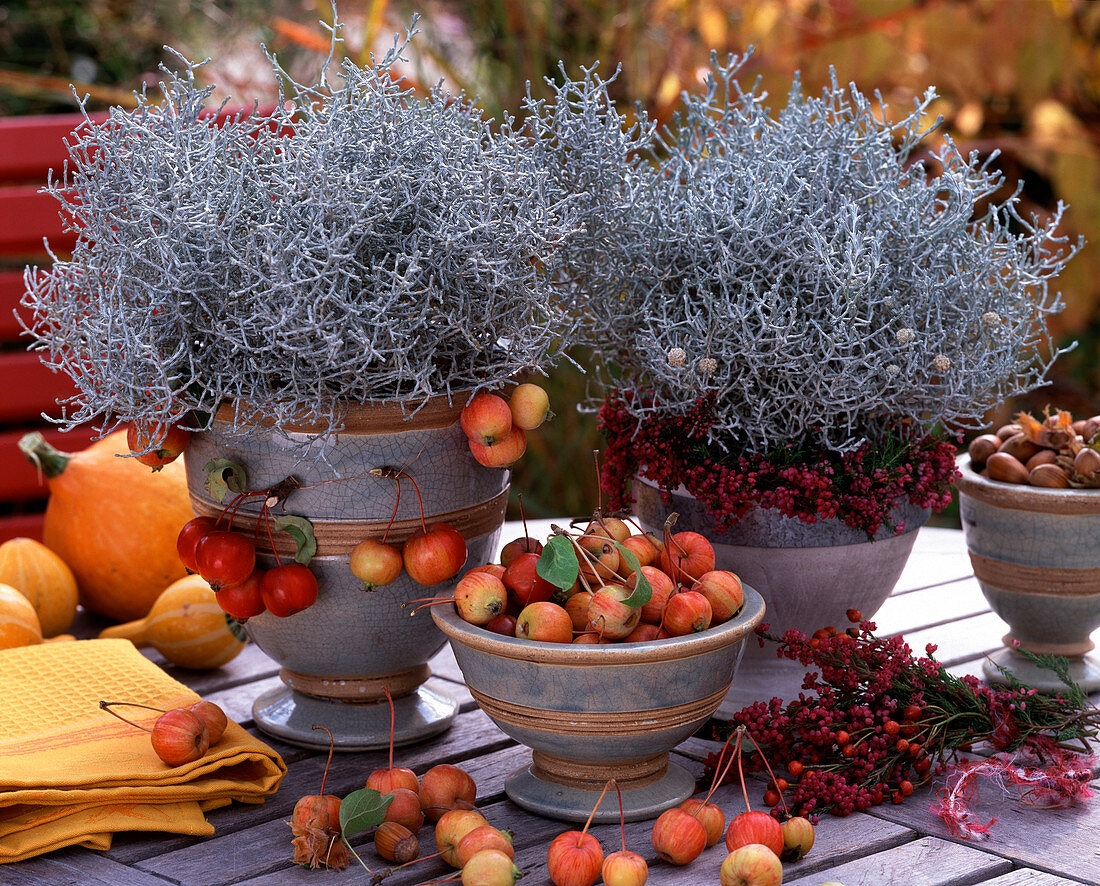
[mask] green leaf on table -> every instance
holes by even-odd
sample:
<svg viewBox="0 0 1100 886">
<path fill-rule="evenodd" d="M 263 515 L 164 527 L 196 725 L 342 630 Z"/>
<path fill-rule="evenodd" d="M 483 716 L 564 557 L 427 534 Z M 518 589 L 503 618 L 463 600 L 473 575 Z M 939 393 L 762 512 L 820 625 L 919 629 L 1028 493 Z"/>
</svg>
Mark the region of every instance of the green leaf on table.
<svg viewBox="0 0 1100 886">
<path fill-rule="evenodd" d="M 382 795 L 379 791 L 367 788 L 352 791 L 341 801 L 340 814 L 341 834 L 346 841 L 363 831 L 381 824 L 385 817 L 386 812 L 393 799 L 393 794 Z"/>
<path fill-rule="evenodd" d="M 295 560 L 302 565 L 307 565 L 316 553 L 317 545 L 312 524 L 308 519 L 297 515 L 284 515 L 274 519 L 274 524 L 276 528 L 289 534 L 295 541 L 298 548 Z"/>
<path fill-rule="evenodd" d="M 637 608 L 643 606 L 650 601 L 652 594 L 652 587 L 646 576 L 642 573 L 640 563 L 634 553 L 620 543 L 616 543 L 616 547 L 626 568 L 636 576 L 634 592 L 622 602 L 626 605 Z"/>
<path fill-rule="evenodd" d="M 244 492 L 247 487 L 247 480 L 244 468 L 227 459 L 220 458 L 211 460 L 204 467 L 207 477 L 204 485 L 207 492 L 219 503 L 224 502 L 226 496 L 231 493 L 235 495 Z"/>
<path fill-rule="evenodd" d="M 536 573 L 542 578 L 559 588 L 565 590 L 573 586 L 579 576 L 579 561 L 570 539 L 563 535 L 557 535 L 550 539 L 539 556 L 536 565 Z"/>
</svg>

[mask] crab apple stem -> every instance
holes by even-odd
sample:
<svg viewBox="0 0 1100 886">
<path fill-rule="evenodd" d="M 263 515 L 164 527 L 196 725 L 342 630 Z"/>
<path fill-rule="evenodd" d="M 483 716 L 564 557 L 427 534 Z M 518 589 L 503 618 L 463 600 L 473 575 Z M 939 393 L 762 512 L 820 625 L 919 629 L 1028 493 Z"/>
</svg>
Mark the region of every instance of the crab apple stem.
<svg viewBox="0 0 1100 886">
<path fill-rule="evenodd" d="M 757 743 L 756 749 L 766 769 L 779 796 L 785 814 L 789 816 L 789 811 L 783 795 L 783 791 L 779 789 L 778 782 L 765 756 L 761 747 Z"/>
<path fill-rule="evenodd" d="M 720 772 L 718 766 L 716 766 L 714 776 L 709 790 L 704 800 L 704 806 L 711 798 L 711 797 L 723 780 L 731 767 L 733 762 L 732 752 L 724 767 Z M 730 745 L 737 733 L 735 732 L 728 737 L 719 754 L 719 761 L 721 761 L 722 757 L 726 750 Z"/>
<path fill-rule="evenodd" d="M 617 794 L 620 813 L 621 839 L 622 843 L 622 849 L 624 853 L 626 852 L 625 833 L 625 818 L 623 809 L 623 805 L 620 788 L 615 779 L 611 779 L 611 782 L 614 783 Z"/>
<path fill-rule="evenodd" d="M 751 811 L 751 805 L 749 801 L 742 765 L 742 734 L 739 734 L 735 748 L 735 753 L 737 762 L 738 772 L 747 811 Z"/>
<path fill-rule="evenodd" d="M 392 527 L 398 513 L 401 495 L 400 479 L 396 479 L 396 488 L 397 490 L 395 504 L 393 512 L 382 537 L 382 544 L 386 543 L 388 537 L 388 533 Z"/>
<path fill-rule="evenodd" d="M 616 783 L 614 779 L 609 779 L 602 791 L 587 819 L 583 828 L 578 837 L 578 841 L 577 845 L 579 849 L 582 844 L 582 839 L 590 826 L 595 815 L 603 799 L 611 785 Z"/>
<path fill-rule="evenodd" d="M 126 723 L 135 727 L 151 733 L 152 729 L 146 726 L 142 726 L 112 710 L 112 706 L 119 705 L 132 706 L 165 713 L 164 709 L 158 708 L 144 704 L 127 702 L 111 702 L 100 700 L 99 705 L 100 709 L 107 712 Z"/>
<path fill-rule="evenodd" d="M 431 606 L 440 605 L 447 603 L 455 603 L 454 597 L 449 597 L 445 598 L 421 598 L 429 602 L 423 602 L 415 600 L 411 601 L 407 601 L 408 603 L 421 602 L 421 605 L 414 608 L 410 614 L 411 617 L 416 614 L 424 608 L 430 608 Z M 402 609 L 408 604 L 403 602 Z"/>
<path fill-rule="evenodd" d="M 526 521 L 525 510 L 523 504 L 523 494 L 521 492 L 516 494 L 521 518 L 521 522 L 523 526 L 525 553 L 531 553 L 530 538 Z"/>
<path fill-rule="evenodd" d="M 277 566 L 281 566 L 281 562 L 274 542 L 270 524 L 270 510 L 265 502 L 261 509 L 261 515 L 263 519 L 266 531 Z"/>
<path fill-rule="evenodd" d="M 384 685 L 382 687 L 387 699 L 390 711 L 390 718 L 389 751 L 388 767 L 392 770 L 393 765 L 394 732 L 395 720 L 395 711 L 392 697 L 387 687 Z"/>
<path fill-rule="evenodd" d="M 600 450 L 595 449 L 592 451 L 595 465 L 595 475 L 597 487 L 597 510 L 602 513 L 603 506 L 602 497 L 601 469 L 599 460 Z"/>
<path fill-rule="evenodd" d="M 423 531 L 427 534 L 427 529 L 421 493 L 417 484 L 414 478 L 403 470 L 398 472 L 399 476 L 409 479 L 413 486 L 417 496 L 421 522 Z"/>
<path fill-rule="evenodd" d="M 322 779 L 320 795 L 324 797 L 325 791 L 325 786 L 332 758 L 334 747 L 334 740 L 331 731 L 323 725 L 314 724 L 310 727 L 314 730 L 322 730 L 328 735 L 330 746 L 327 760 Z"/>
</svg>

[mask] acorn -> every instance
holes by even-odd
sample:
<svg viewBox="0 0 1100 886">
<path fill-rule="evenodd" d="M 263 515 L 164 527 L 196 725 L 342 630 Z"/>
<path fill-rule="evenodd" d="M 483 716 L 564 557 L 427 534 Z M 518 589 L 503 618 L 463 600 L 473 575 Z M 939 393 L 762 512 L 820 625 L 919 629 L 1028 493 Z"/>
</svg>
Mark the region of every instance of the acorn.
<svg viewBox="0 0 1100 886">
<path fill-rule="evenodd" d="M 388 861 L 403 864 L 411 861 L 418 857 L 420 848 L 417 837 L 405 826 L 392 821 L 384 821 L 378 827 L 374 836 L 375 848 L 379 855 Z"/>
</svg>

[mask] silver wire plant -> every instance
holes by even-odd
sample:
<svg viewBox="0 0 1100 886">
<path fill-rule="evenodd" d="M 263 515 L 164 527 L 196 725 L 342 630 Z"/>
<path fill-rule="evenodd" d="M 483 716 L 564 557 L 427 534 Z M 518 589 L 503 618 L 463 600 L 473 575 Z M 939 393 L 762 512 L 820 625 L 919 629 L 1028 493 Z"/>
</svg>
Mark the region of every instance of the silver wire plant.
<svg viewBox="0 0 1100 886">
<path fill-rule="evenodd" d="M 747 57 L 716 61 L 703 94 L 686 96 L 675 122 L 658 134 L 643 123 L 633 130 L 623 156 L 648 156 L 650 163 L 623 163 L 617 173 L 627 184 L 602 188 L 621 197 L 609 214 L 619 219 L 608 233 L 602 214 L 568 250 L 600 379 L 608 392 L 638 419 L 686 413 L 702 396 L 715 398 L 711 441 L 741 453 L 761 453 L 791 441 L 841 452 L 900 432 L 923 435 L 937 426 L 977 427 L 990 406 L 1042 384 L 1059 351 L 1049 339 L 1044 320 L 1063 306 L 1047 284 L 1078 249 L 1056 233 L 1063 207 L 1044 222 L 1020 218 L 1013 198 L 988 204 L 1004 182 L 987 161 L 962 156 L 950 138 L 930 160 L 916 158 L 934 93 L 930 88 L 901 121 L 890 122 L 881 103 L 833 80 L 817 98 L 804 96 L 796 76 L 786 107 L 773 116 L 758 85 L 744 91 L 735 76 Z M 611 103 L 605 86 L 586 75 L 559 88 L 586 95 L 578 110 Z"/>
<path fill-rule="evenodd" d="M 66 404 L 65 424 L 97 420 L 105 432 L 125 421 L 201 428 L 202 418 L 230 400 L 256 407 L 238 411 L 234 430 L 248 435 L 265 415 L 278 427 L 303 422 L 338 431 L 348 401 L 402 401 L 412 410 L 431 394 L 465 398 L 527 370 L 543 371 L 572 343 L 577 323 L 564 311 L 563 285 L 552 272 L 553 253 L 575 229 L 571 197 L 547 186 L 546 146 L 508 119 L 491 124 L 468 99 L 436 89 L 418 96 L 392 72 L 415 32 L 415 22 L 384 56 L 364 68 L 345 60 L 336 83 L 297 84 L 269 55 L 282 99 L 274 111 L 238 114 L 219 124 L 207 106 L 213 91 L 198 84 L 199 65 L 180 57 L 179 71 L 167 71 L 159 102 L 141 95 L 136 110 L 114 109 L 102 124 L 87 118 L 73 138 L 65 174 L 45 187 L 60 203 L 79 239 L 73 254 L 45 269 L 27 268 L 25 304 L 34 315 L 28 329 L 48 363 L 72 376 L 79 393 Z"/>
</svg>

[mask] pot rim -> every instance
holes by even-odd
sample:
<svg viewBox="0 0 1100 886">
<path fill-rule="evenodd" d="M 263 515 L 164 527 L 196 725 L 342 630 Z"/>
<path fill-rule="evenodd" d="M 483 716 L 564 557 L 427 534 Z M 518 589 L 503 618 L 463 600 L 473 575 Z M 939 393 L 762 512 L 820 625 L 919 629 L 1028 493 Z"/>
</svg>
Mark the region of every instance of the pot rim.
<svg viewBox="0 0 1100 886">
<path fill-rule="evenodd" d="M 969 455 L 964 453 L 955 458 L 960 475 L 954 483 L 960 493 L 994 506 L 1008 509 L 1067 515 L 1100 514 L 1100 489 L 1066 489 L 1044 488 L 1002 482 L 983 477 L 972 468 Z"/>
<path fill-rule="evenodd" d="M 718 626 L 693 635 L 636 643 L 618 643 L 606 645 L 582 645 L 549 643 L 502 636 L 462 621 L 451 606 L 433 608 L 431 614 L 436 624 L 452 641 L 474 650 L 507 659 L 536 663 L 591 667 L 665 662 L 683 659 L 721 649 L 747 637 L 764 618 L 765 604 L 761 595 L 748 585 L 743 585 L 744 605 L 736 617 Z"/>
</svg>

